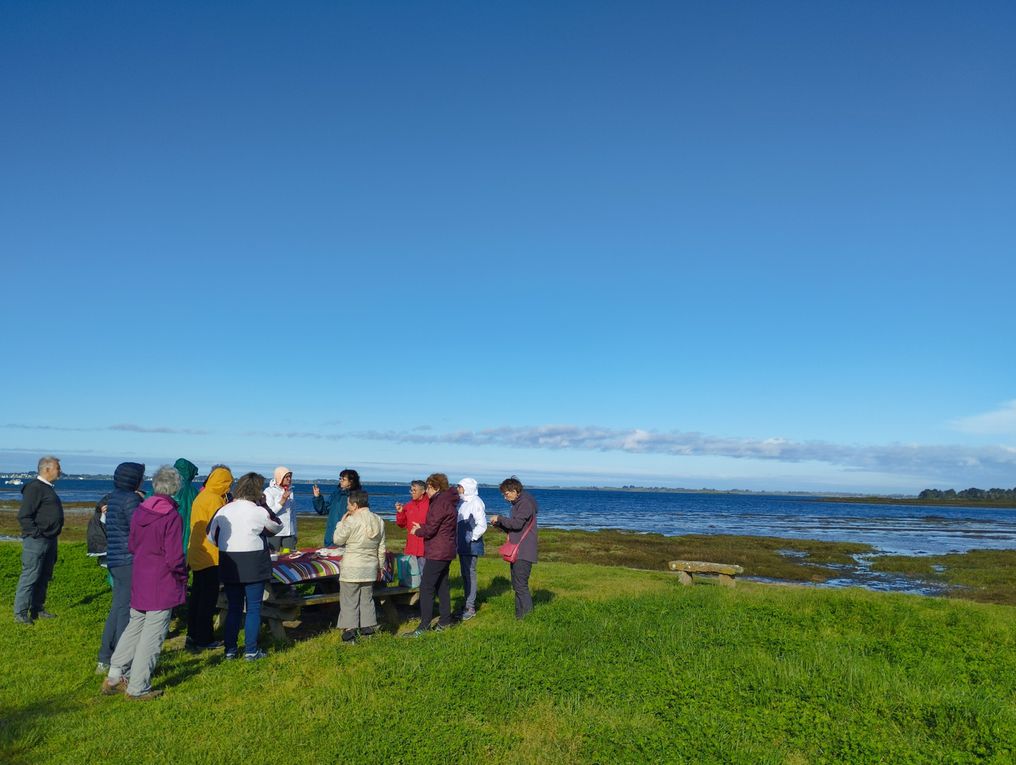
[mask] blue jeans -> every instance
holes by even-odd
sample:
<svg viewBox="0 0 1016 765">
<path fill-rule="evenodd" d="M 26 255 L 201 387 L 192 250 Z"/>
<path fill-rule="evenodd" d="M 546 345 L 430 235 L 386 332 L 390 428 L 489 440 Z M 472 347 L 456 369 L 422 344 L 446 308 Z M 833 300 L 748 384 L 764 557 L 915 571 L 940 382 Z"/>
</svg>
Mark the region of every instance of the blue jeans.
<svg viewBox="0 0 1016 765">
<path fill-rule="evenodd" d="M 57 557 L 57 539 L 42 537 L 24 537 L 21 561 L 22 568 L 15 595 L 14 613 L 33 616 L 44 609 L 48 587 Z"/>
<path fill-rule="evenodd" d="M 224 630 L 224 647 L 226 651 L 237 651 L 239 628 L 246 601 L 246 617 L 244 621 L 245 641 L 244 651 L 247 655 L 258 652 L 258 635 L 260 627 L 261 606 L 265 583 L 264 581 L 247 583 L 224 583 L 228 606 Z"/>
<path fill-rule="evenodd" d="M 109 572 L 112 578 L 112 601 L 103 632 L 98 657 L 98 661 L 105 664 L 110 664 L 113 653 L 120 638 L 130 620 L 130 603 L 132 579 L 132 563 L 122 566 L 110 567 Z"/>
</svg>

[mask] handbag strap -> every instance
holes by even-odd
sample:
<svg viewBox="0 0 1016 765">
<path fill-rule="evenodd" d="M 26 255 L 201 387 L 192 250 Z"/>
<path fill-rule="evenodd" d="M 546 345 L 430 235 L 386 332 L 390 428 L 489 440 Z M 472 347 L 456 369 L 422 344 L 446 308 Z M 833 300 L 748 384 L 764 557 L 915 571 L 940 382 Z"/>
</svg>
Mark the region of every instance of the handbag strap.
<svg viewBox="0 0 1016 765">
<path fill-rule="evenodd" d="M 531 529 L 535 525 L 536 519 L 536 512 L 534 512 L 526 528 L 521 535 L 517 544 L 521 545 L 522 542 Z"/>
</svg>

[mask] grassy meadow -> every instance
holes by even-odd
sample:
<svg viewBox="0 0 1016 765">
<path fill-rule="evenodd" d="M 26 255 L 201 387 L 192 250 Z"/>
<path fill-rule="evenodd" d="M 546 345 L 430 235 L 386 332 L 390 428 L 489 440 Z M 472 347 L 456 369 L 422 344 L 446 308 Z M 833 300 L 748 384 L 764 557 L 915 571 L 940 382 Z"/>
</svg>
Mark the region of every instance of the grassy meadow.
<svg viewBox="0 0 1016 765">
<path fill-rule="evenodd" d="M 563 560 L 596 557 L 583 537 L 572 548 L 546 531 L 545 559 L 533 571 L 536 610 L 524 622 L 515 622 L 506 564 L 490 555 L 479 563 L 481 609 L 477 618 L 446 632 L 406 640 L 389 633 L 346 647 L 335 630 L 295 630 L 296 641 L 276 646 L 262 633 L 271 655 L 260 663 L 224 662 L 219 652 L 189 654 L 174 627 L 153 682 L 166 696 L 146 704 L 99 696 L 94 657 L 110 597 L 103 574 L 77 541 L 62 542 L 48 606 L 59 618 L 27 627 L 13 624 L 10 615 L 21 547 L 16 543 L 0 544 L 3 581 L 0 649 L 10 660 L 0 682 L 0 762 L 266 763 L 364 761 L 398 763 L 819 763 L 852 762 L 920 763 L 1013 762 L 1016 757 L 1016 609 L 1006 606 L 915 596 L 742 583 L 731 590 L 707 582 L 684 588 L 668 573 Z M 415 625 L 410 611 L 403 611 L 401 632 Z M 304 539 L 317 537 L 306 525 Z"/>
</svg>

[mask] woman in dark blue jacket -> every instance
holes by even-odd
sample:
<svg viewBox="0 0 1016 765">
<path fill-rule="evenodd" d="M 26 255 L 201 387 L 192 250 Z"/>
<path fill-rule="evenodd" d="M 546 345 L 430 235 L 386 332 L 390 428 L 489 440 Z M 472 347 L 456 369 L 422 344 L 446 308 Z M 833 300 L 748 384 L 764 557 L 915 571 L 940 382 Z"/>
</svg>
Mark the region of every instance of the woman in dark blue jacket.
<svg viewBox="0 0 1016 765">
<path fill-rule="evenodd" d="M 128 549 L 131 518 L 144 497 L 140 490 L 144 480 L 145 465 L 138 463 L 126 462 L 119 464 L 114 473 L 114 490 L 109 496 L 106 517 L 106 529 L 107 545 L 106 563 L 112 582 L 112 601 L 105 625 L 98 656 L 97 674 L 106 674 L 117 643 L 130 619 L 131 576 L 133 559 Z"/>
</svg>

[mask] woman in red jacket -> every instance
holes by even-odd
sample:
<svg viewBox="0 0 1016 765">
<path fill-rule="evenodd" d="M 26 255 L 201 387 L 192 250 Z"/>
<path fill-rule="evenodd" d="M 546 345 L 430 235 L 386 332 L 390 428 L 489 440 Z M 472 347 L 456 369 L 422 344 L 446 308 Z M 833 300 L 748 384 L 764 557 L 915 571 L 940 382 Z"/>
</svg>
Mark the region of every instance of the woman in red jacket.
<svg viewBox="0 0 1016 765">
<path fill-rule="evenodd" d="M 425 523 L 413 523 L 409 533 L 424 540 L 424 554 L 426 561 L 421 580 L 420 591 L 421 623 L 409 636 L 419 636 L 429 629 L 432 616 L 435 590 L 439 601 L 439 620 L 435 630 L 439 631 L 451 627 L 451 608 L 448 576 L 450 564 L 457 552 L 456 536 L 458 495 L 456 489 L 450 489 L 447 475 L 437 472 L 426 479 L 426 493 L 430 501 Z"/>
<path fill-rule="evenodd" d="M 419 480 L 413 480 L 410 485 L 411 500 L 406 504 L 395 502 L 396 516 L 396 524 L 400 527 L 406 529 L 412 529 L 414 525 L 422 525 L 426 522 L 426 518 L 430 503 L 430 499 L 426 492 L 426 482 Z M 422 572 L 425 561 L 424 540 L 412 533 L 407 533 L 407 537 L 404 554 L 415 557 L 419 566 L 418 571 Z"/>
</svg>

